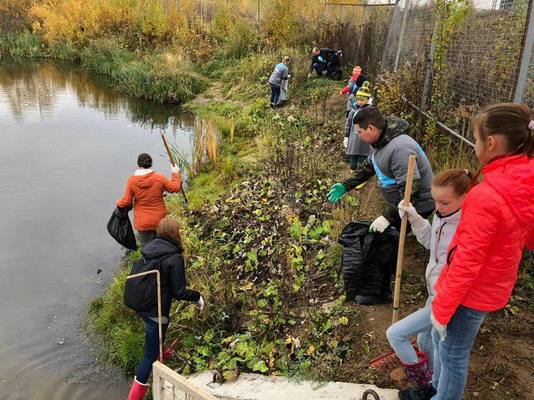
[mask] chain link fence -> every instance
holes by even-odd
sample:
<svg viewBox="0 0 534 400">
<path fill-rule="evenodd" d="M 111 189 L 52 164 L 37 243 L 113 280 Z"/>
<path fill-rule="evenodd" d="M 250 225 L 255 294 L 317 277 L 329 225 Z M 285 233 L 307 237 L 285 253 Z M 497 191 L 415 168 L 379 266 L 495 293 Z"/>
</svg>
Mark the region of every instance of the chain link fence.
<svg viewBox="0 0 534 400">
<path fill-rule="evenodd" d="M 419 97 L 407 99 L 422 112 L 431 111 L 439 123 L 450 131 L 460 131 L 461 135 L 471 141 L 465 122 L 480 109 L 490 104 L 501 102 L 525 102 L 532 107 L 534 102 L 534 59 L 532 52 L 534 29 L 532 18 L 533 0 L 435 0 L 400 0 L 392 17 L 385 51 L 382 60 L 383 66 L 393 72 L 405 65 L 422 63 L 426 64 L 426 76 L 420 76 L 416 83 L 421 87 L 414 91 Z M 441 106 L 435 107 L 440 100 Z"/>
</svg>

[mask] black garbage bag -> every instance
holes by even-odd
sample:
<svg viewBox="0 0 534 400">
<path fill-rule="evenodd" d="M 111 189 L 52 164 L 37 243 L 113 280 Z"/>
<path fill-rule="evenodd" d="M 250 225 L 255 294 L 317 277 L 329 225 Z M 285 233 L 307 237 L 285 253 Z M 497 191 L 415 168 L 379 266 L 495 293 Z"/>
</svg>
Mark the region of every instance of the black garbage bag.
<svg viewBox="0 0 534 400">
<path fill-rule="evenodd" d="M 398 230 L 389 226 L 384 233 L 368 233 L 370 222 L 358 221 L 347 224 L 342 231 L 339 241 L 343 246 L 342 258 L 344 285 L 347 299 L 354 300 L 356 295 L 371 296 L 386 298 L 391 295 L 391 276 L 395 273 L 398 246 L 399 234 Z"/>
<path fill-rule="evenodd" d="M 133 250 L 137 250 L 137 245 L 136 240 L 130 220 L 128 214 L 129 210 L 124 208 L 116 207 L 111 216 L 107 224 L 107 229 L 111 236 L 120 244 L 129 249 Z"/>
</svg>

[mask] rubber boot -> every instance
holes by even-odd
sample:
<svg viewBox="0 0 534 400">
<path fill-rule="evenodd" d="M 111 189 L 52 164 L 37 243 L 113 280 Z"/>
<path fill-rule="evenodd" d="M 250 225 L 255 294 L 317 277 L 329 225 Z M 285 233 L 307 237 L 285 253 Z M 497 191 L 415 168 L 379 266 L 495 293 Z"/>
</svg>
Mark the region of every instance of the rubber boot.
<svg viewBox="0 0 534 400">
<path fill-rule="evenodd" d="M 150 384 L 144 384 L 140 382 L 134 376 L 134 380 L 132 383 L 128 398 L 127 400 L 142 400 L 147 392 L 149 388 Z"/>
<path fill-rule="evenodd" d="M 408 389 L 399 391 L 398 395 L 400 400 L 430 400 L 436 393 L 436 392 L 431 383 L 432 373 L 429 368 L 427 354 L 420 352 L 416 352 L 420 362 L 413 364 L 405 364 L 403 365 L 407 380 L 412 387 Z"/>
</svg>

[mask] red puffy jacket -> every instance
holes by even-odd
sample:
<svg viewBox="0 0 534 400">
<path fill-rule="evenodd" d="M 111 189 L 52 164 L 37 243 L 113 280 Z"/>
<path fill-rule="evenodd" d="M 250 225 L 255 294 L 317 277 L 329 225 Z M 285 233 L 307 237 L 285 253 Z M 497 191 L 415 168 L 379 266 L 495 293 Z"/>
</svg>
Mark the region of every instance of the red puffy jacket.
<svg viewBox="0 0 534 400">
<path fill-rule="evenodd" d="M 523 155 L 517 155 L 497 159 L 483 168 L 484 180 L 468 193 L 463 204 L 461 221 L 449 247 L 447 264 L 443 269 L 436 285 L 437 294 L 433 301 L 432 310 L 437 322 L 447 325 L 459 305 L 482 311 L 493 311 L 503 308 L 510 298 L 518 273 L 518 267 L 522 256 L 523 246 L 534 247 L 534 159 Z"/>
</svg>

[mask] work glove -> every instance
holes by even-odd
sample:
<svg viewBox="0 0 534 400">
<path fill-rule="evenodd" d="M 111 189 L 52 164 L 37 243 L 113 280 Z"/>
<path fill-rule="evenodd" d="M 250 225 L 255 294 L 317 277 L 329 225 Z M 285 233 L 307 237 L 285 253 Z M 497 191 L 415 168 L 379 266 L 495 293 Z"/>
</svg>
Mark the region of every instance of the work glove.
<svg viewBox="0 0 534 400">
<path fill-rule="evenodd" d="M 381 215 L 373 221 L 369 228 L 369 232 L 375 233 L 373 232 L 383 233 L 387 228 L 390 224 L 390 223 L 385 217 Z"/>
<path fill-rule="evenodd" d="M 335 183 L 331 188 L 331 189 L 327 195 L 328 201 L 332 203 L 336 203 L 337 202 L 343 197 L 346 192 L 345 186 L 341 183 Z"/>
<path fill-rule="evenodd" d="M 307 77 L 309 80 L 312 76 L 312 73 L 310 73 L 312 72 L 308 73 Z"/>
<path fill-rule="evenodd" d="M 348 137 L 344 137 L 343 143 L 343 147 L 346 149 L 348 146 Z"/>
<path fill-rule="evenodd" d="M 420 216 L 415 208 L 410 202 L 408 206 L 404 206 L 404 200 L 401 200 L 398 205 L 398 209 L 399 215 L 401 219 L 407 214 L 408 219 L 415 233 L 424 229 L 429 222 L 424 218 Z"/>
<path fill-rule="evenodd" d="M 177 165 L 172 165 L 171 167 L 171 171 L 174 175 L 176 173 L 180 173 L 180 167 Z"/>
<path fill-rule="evenodd" d="M 200 296 L 198 302 L 197 300 L 196 307 L 200 310 L 198 311 L 202 311 L 204 307 L 204 305 L 205 303 L 203 298 L 204 297 Z"/>
<path fill-rule="evenodd" d="M 430 317 L 433 328 L 437 331 L 441 339 L 443 342 L 446 338 L 447 334 L 446 330 L 447 326 L 445 325 L 440 324 L 436 319 L 433 313 L 434 312 L 432 312 Z"/>
<path fill-rule="evenodd" d="M 404 206 L 404 200 L 401 200 L 398 205 L 398 209 L 399 215 L 401 219 L 407 214 L 409 222 L 416 218 L 420 217 L 415 208 L 410 202 L 408 206 Z"/>
</svg>

